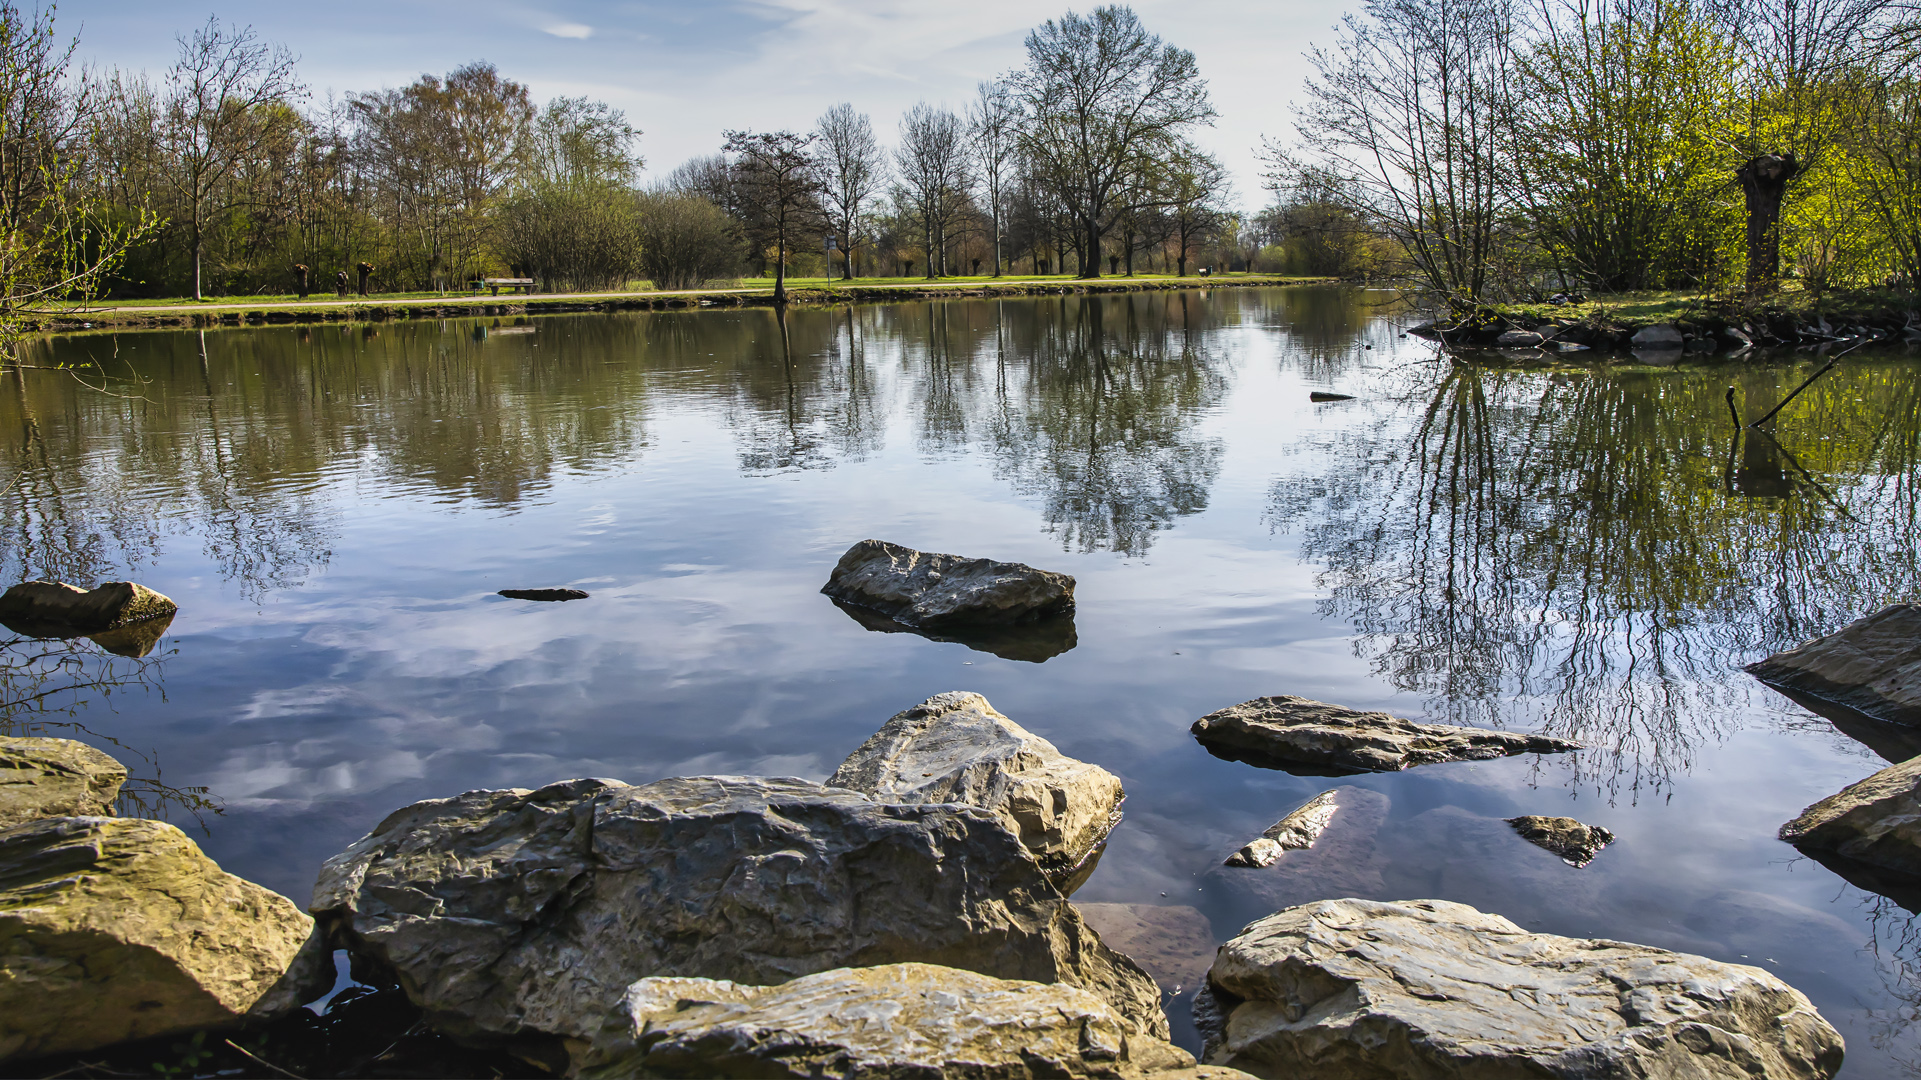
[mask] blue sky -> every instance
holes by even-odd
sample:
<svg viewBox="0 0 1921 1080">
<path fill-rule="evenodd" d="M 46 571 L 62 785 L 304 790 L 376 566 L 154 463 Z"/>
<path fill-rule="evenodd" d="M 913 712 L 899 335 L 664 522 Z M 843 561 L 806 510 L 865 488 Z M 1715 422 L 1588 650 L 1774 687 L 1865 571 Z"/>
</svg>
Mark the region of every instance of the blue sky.
<svg viewBox="0 0 1921 1080">
<path fill-rule="evenodd" d="M 900 113 L 922 99 L 959 108 L 979 81 L 1021 63 L 1025 32 L 1070 6 L 985 0 L 935 4 L 910 0 L 725 0 L 709 3 L 670 3 L 659 0 L 316 0 L 300 3 L 238 3 L 231 0 L 66 0 L 58 9 L 58 29 L 82 37 L 78 56 L 89 65 L 161 72 L 175 59 L 177 37 L 210 16 L 251 25 L 265 38 L 286 43 L 301 57 L 300 73 L 316 96 L 405 84 L 423 72 L 440 72 L 478 58 L 493 61 L 505 75 L 528 84 L 536 97 L 585 94 L 622 107 L 639 129 L 650 175 L 660 175 L 689 156 L 716 151 L 722 127 L 807 128 L 828 107 L 844 100 L 871 114 L 884 141 L 892 141 Z M 1222 116 L 1200 139 L 1232 168 L 1242 203 L 1253 209 L 1262 199 L 1253 151 L 1261 135 L 1290 133 L 1289 102 L 1297 96 L 1305 69 L 1301 54 L 1314 41 L 1326 41 L 1348 0 L 1144 0 L 1134 6 L 1151 30 L 1196 54 Z"/>
</svg>

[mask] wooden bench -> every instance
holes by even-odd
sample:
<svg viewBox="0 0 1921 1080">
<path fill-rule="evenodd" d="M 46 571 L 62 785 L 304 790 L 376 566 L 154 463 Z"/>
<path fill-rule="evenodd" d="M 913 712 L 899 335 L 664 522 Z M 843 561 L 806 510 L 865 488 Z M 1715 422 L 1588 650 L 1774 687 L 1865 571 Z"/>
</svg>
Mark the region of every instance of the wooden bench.
<svg viewBox="0 0 1921 1080">
<path fill-rule="evenodd" d="M 525 293 L 531 293 L 536 283 L 534 278 L 483 278 L 473 283 L 476 290 L 483 287 L 491 289 L 491 294 L 497 296 L 501 288 L 517 289 Z"/>
</svg>

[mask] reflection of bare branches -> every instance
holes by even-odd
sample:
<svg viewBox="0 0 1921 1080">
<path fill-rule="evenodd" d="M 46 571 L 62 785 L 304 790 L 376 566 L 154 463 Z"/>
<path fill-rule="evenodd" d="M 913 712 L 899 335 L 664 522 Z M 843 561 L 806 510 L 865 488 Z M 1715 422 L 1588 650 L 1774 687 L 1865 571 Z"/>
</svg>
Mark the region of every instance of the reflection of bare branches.
<svg viewBox="0 0 1921 1080">
<path fill-rule="evenodd" d="M 1911 415 L 1918 384 L 1906 368 L 1858 369 L 1812 393 L 1824 422 L 1796 446 L 1811 462 L 1791 461 L 1807 480 L 1769 486 L 1753 462 L 1747 498 L 1730 498 L 1712 433 L 1726 428 L 1710 379 L 1677 373 L 1657 378 L 1452 370 L 1431 384 L 1426 406 L 1408 432 L 1400 413 L 1323 450 L 1339 466 L 1323 474 L 1286 477 L 1273 486 L 1270 522 L 1303 531 L 1302 552 L 1325 565 L 1323 613 L 1351 620 L 1376 671 L 1398 689 L 1424 694 L 1451 722 L 1534 727 L 1588 743 L 1574 768 L 1610 795 L 1660 793 L 1704 745 L 1724 737 L 1748 683 L 1730 677 L 1741 662 L 1826 631 L 1921 583 L 1912 492 L 1916 443 L 1886 430 L 1882 415 Z"/>
<path fill-rule="evenodd" d="M 1868 950 L 1875 959 L 1886 996 L 1898 1005 L 1892 1009 L 1863 1009 L 1869 1019 L 1869 1039 L 1871 1044 L 1909 1073 L 1921 1074 L 1921 1047 L 1916 1046 L 1915 1020 L 1921 1019 L 1921 928 L 1915 915 L 1884 896 L 1862 893 L 1870 934 Z"/>
<path fill-rule="evenodd" d="M 116 810 L 124 816 L 164 819 L 177 809 L 192 814 L 205 831 L 205 814 L 224 812 L 206 787 L 177 787 L 166 783 L 156 754 L 142 751 L 73 719 L 97 700 L 111 709 L 113 693 L 135 687 L 165 697 L 161 682 L 164 661 L 172 651 L 140 658 L 112 654 L 85 638 L 61 640 L 16 637 L 0 640 L 0 736 L 41 736 L 77 733 L 111 744 L 122 763 L 132 765 L 128 757 L 139 759 L 119 794 Z"/>
</svg>

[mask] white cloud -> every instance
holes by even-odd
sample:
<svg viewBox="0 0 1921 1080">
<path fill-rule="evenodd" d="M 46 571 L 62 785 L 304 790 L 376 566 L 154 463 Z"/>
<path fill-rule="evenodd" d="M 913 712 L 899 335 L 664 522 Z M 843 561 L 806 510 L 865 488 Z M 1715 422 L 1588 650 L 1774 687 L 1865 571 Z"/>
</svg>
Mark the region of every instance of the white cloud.
<svg viewBox="0 0 1921 1080">
<path fill-rule="evenodd" d="M 593 36 L 594 28 L 584 24 L 568 22 L 561 22 L 543 26 L 542 29 L 545 33 L 562 38 L 585 40 Z"/>
</svg>

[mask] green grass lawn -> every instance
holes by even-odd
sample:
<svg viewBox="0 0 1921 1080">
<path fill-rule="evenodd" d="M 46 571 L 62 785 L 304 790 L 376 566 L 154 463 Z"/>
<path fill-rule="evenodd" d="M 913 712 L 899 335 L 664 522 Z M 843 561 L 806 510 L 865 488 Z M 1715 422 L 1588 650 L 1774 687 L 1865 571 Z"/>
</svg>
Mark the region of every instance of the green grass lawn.
<svg viewBox="0 0 1921 1080">
<path fill-rule="evenodd" d="M 1772 292 L 1756 298 L 1712 292 L 1674 291 L 1589 295 L 1582 304 L 1500 304 L 1501 312 L 1539 321 L 1587 321 L 1598 325 L 1639 326 L 1711 316 L 1729 320 L 1765 310 L 1783 310 L 1793 314 L 1859 315 L 1864 317 L 1911 309 L 1914 305 L 1912 294 L 1886 289 L 1854 289 L 1810 293 L 1797 282 L 1788 281 Z"/>
<path fill-rule="evenodd" d="M 983 285 L 1057 281 L 1067 284 L 1081 279 L 1071 274 L 1038 275 L 1008 273 L 999 278 L 988 276 L 950 276 L 931 280 L 921 276 L 899 277 L 863 277 L 847 283 L 838 277 L 787 277 L 786 284 L 789 289 L 830 289 L 846 287 Z M 102 300 L 86 304 L 87 309 L 212 306 L 229 307 L 253 305 L 280 307 L 341 302 L 341 298 L 330 292 L 310 294 L 304 301 L 295 294 L 255 294 L 235 296 L 210 296 L 198 302 L 189 297 Z M 404 300 L 461 300 L 493 296 L 488 291 L 450 290 L 444 293 L 427 291 L 372 293 L 363 302 L 374 303 Z M 701 291 L 733 289 L 772 290 L 775 280 L 770 276 L 716 282 Z M 1177 279 L 1175 274 L 1141 272 L 1134 275 L 1104 275 L 1101 280 L 1116 281 Z M 598 291 L 587 294 L 624 293 L 643 294 L 656 291 L 650 281 L 632 282 L 627 289 Z M 1213 277 L 1238 279 L 1275 277 L 1271 275 L 1221 273 Z M 534 297 L 559 297 L 576 294 L 562 293 L 534 293 Z M 502 291 L 500 297 L 524 298 L 525 294 Z M 1192 273 L 1179 280 L 1202 280 Z M 358 295 L 348 295 L 348 301 L 362 301 Z"/>
</svg>

